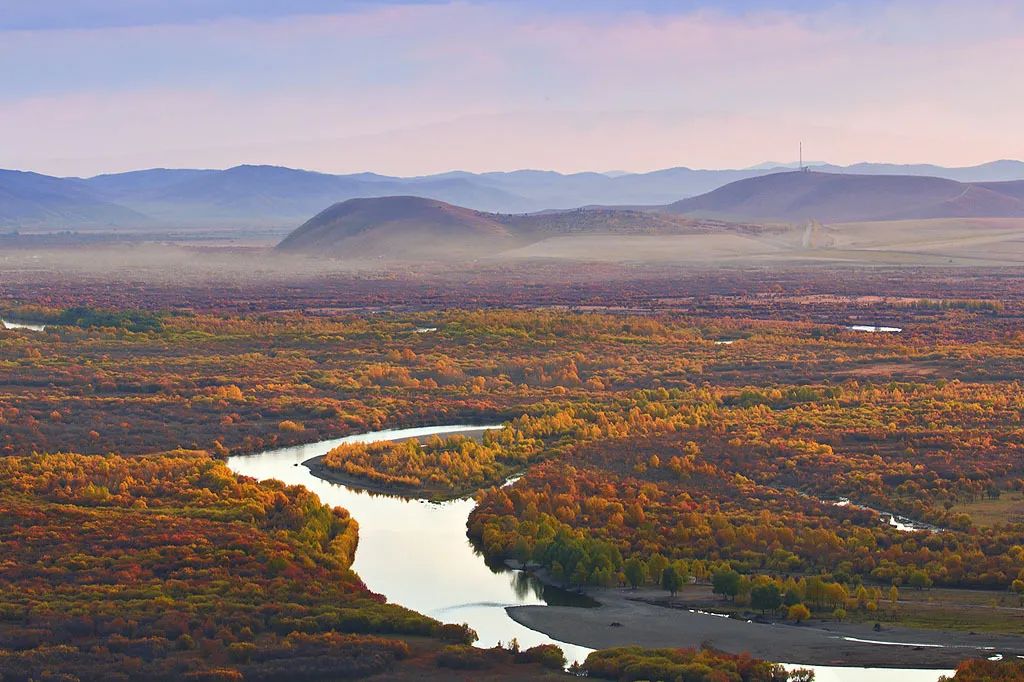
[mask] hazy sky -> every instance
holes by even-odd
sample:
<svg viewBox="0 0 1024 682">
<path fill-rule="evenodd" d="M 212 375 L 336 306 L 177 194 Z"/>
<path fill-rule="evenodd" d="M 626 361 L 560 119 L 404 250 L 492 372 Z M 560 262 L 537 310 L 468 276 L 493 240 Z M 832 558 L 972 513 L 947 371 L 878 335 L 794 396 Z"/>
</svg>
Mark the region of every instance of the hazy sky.
<svg viewBox="0 0 1024 682">
<path fill-rule="evenodd" d="M 0 0 L 0 167 L 78 176 L 145 167 L 226 167 L 240 163 L 270 163 L 335 172 L 364 171 L 409 175 L 457 169 L 645 170 L 673 166 L 744 167 L 768 160 L 793 161 L 801 138 L 807 157 L 845 164 L 862 160 L 966 165 L 999 158 L 1024 158 L 1024 0 L 699 1 L 529 0 L 433 2 L 286 0 Z"/>
</svg>

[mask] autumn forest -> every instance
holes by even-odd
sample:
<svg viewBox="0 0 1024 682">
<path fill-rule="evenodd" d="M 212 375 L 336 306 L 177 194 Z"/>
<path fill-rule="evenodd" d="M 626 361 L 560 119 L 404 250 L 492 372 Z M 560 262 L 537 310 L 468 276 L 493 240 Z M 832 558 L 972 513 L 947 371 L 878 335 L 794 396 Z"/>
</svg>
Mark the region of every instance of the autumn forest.
<svg viewBox="0 0 1024 682">
<path fill-rule="evenodd" d="M 255 286 L 217 300 L 162 286 L 65 286 L 58 297 L 37 284 L 14 282 L 0 286 L 2 317 L 46 326 L 0 331 L 0 679 L 317 680 L 386 676 L 390 679 L 558 678 L 568 662 L 555 646 L 478 648 L 472 627 L 419 614 L 370 591 L 351 567 L 359 548 L 360 520 L 301 487 L 237 476 L 225 458 L 381 429 L 443 424 L 500 425 L 490 430 L 409 440 L 339 444 L 321 457 L 319 475 L 357 488 L 435 501 L 475 497 L 464 533 L 488 563 L 525 568 L 544 582 L 571 593 L 619 592 L 668 610 L 694 608 L 794 627 L 839 625 L 1017 637 L 1024 635 L 1024 341 L 1024 282 L 1017 275 L 984 278 L 844 273 L 850 292 L 885 277 L 906 280 L 906 296 L 835 295 L 827 277 L 737 273 L 712 296 L 669 277 L 619 283 L 619 299 L 609 301 L 602 281 L 530 287 L 513 279 L 499 287 L 437 287 L 437 300 L 424 305 L 425 282 L 398 277 L 376 286 L 354 277 L 345 308 L 321 285 L 296 285 L 265 297 Z M 801 676 L 733 651 L 626 647 L 602 648 L 570 670 L 601 679 L 796 680 Z M 995 661 L 966 662 L 955 680 L 1011 679 Z M 896 334 L 852 329 L 866 322 L 898 325 Z"/>
</svg>

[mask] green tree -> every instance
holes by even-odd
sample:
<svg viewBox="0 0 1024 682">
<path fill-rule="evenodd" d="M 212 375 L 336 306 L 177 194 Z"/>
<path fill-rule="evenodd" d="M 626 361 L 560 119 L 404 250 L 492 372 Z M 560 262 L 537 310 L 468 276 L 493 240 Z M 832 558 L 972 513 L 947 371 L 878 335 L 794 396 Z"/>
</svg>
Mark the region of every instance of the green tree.
<svg viewBox="0 0 1024 682">
<path fill-rule="evenodd" d="M 574 584 L 581 587 L 589 583 L 589 573 L 587 570 L 585 565 L 581 562 L 576 565 L 571 578 Z"/>
<path fill-rule="evenodd" d="M 782 596 L 778 587 L 773 583 L 754 586 L 751 590 L 751 607 L 761 610 L 762 614 L 767 610 L 776 611 L 782 604 Z"/>
<path fill-rule="evenodd" d="M 624 563 L 623 568 L 624 575 L 631 586 L 634 589 L 645 582 L 647 572 L 647 568 L 644 562 L 637 557 L 632 557 Z"/>
<path fill-rule="evenodd" d="M 908 584 L 918 590 L 920 590 L 932 586 L 932 581 L 928 575 L 922 570 L 914 570 L 910 575 L 908 579 Z"/>
<path fill-rule="evenodd" d="M 691 580 L 690 572 L 688 564 L 683 560 L 675 560 L 672 564 L 681 581 L 682 585 L 688 584 Z"/>
<path fill-rule="evenodd" d="M 731 569 L 715 571 L 712 577 L 712 582 L 713 592 L 729 598 L 735 597 L 739 591 L 741 577 L 739 573 Z"/>
<path fill-rule="evenodd" d="M 663 569 L 661 580 L 662 586 L 673 598 L 683 584 L 682 578 L 673 566 L 669 566 Z"/>
<path fill-rule="evenodd" d="M 556 560 L 551 565 L 550 572 L 553 579 L 564 585 L 566 577 L 564 568 L 560 562 Z"/>
<path fill-rule="evenodd" d="M 824 582 L 819 576 L 812 576 L 806 580 L 805 594 L 808 601 L 814 605 L 819 606 L 825 601 L 826 595 L 826 587 Z"/>
<path fill-rule="evenodd" d="M 658 581 L 665 567 L 669 565 L 668 559 L 660 553 L 656 553 L 647 560 L 647 570 L 649 575 L 653 581 Z"/>
</svg>

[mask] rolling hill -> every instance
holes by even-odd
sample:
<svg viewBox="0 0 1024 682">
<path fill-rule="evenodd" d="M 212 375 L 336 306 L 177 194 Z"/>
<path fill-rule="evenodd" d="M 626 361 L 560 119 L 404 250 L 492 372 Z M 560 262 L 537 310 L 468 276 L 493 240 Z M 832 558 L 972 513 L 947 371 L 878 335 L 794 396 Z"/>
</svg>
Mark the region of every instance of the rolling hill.
<svg viewBox="0 0 1024 682">
<path fill-rule="evenodd" d="M 391 260 L 464 258 L 506 248 L 514 242 L 512 233 L 492 215 L 434 200 L 410 196 L 352 199 L 332 205 L 309 220 L 286 237 L 276 248 L 285 251 L 348 258 L 373 258 Z"/>
<path fill-rule="evenodd" d="M 941 178 L 903 175 L 862 175 L 791 171 L 741 180 L 696 197 L 681 200 L 664 207 L 667 213 L 732 220 L 786 222 L 804 222 L 810 220 L 826 222 L 847 222 L 964 217 L 1024 217 L 1024 201 L 1021 184 L 1017 182 L 972 184 Z"/>
<path fill-rule="evenodd" d="M 604 235 L 621 237 L 707 234 L 722 231 L 758 233 L 759 226 L 727 223 L 632 209 L 587 208 L 526 214 L 499 214 L 483 212 L 410 195 L 346 200 L 319 213 L 286 237 L 277 247 L 281 251 L 350 259 L 421 260 L 442 260 L 493 255 L 553 238 Z"/>
<path fill-rule="evenodd" d="M 76 179 L 56 178 L 29 172 L 0 170 L 0 226 L 15 229 L 43 226 L 53 229 L 70 229 L 84 226 L 103 227 L 114 225 L 147 226 L 149 218 L 131 209 L 106 200 L 85 182 Z"/>
<path fill-rule="evenodd" d="M 1024 180 L 1007 181 L 980 183 L 974 183 L 978 186 L 1004 195 L 1013 197 L 1024 200 Z"/>
</svg>

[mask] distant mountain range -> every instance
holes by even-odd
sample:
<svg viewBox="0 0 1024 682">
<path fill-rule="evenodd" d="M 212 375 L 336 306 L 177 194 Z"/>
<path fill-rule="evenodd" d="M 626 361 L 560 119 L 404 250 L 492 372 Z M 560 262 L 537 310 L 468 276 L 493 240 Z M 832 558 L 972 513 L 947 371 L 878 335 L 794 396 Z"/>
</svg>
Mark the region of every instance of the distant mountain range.
<svg viewBox="0 0 1024 682">
<path fill-rule="evenodd" d="M 829 223 L 910 219 L 973 217 L 1024 217 L 1024 180 L 968 183 L 936 177 L 905 175 L 861 175 L 790 171 L 737 181 L 702 195 L 674 202 L 662 210 L 674 214 L 732 220 L 767 222 L 801 222 L 811 220 Z"/>
<path fill-rule="evenodd" d="M 820 228 L 824 224 L 944 218 L 1024 218 L 1024 180 L 968 183 L 936 177 L 905 175 L 858 175 L 796 170 L 743 179 L 698 196 L 659 206 L 638 208 L 597 206 L 519 214 L 490 213 L 414 195 L 351 199 L 331 205 L 298 227 L 277 246 L 282 251 L 353 260 L 458 260 L 512 253 L 519 248 L 570 238 L 580 251 L 596 236 L 667 235 L 698 235 L 745 240 L 743 249 L 767 236 L 789 234 L 807 224 Z M 972 228 L 965 226 L 956 238 L 968 238 Z M 543 256 L 547 250 L 535 247 L 529 252 Z M 774 250 L 782 243 L 775 237 Z M 892 227 L 894 236 L 902 230 Z"/>
<path fill-rule="evenodd" d="M 271 166 L 240 166 L 226 170 L 152 169 L 86 178 L 59 178 L 28 172 L 0 170 L 0 228 L 33 230 L 50 229 L 256 227 L 290 229 L 325 207 L 351 198 L 411 195 L 438 200 L 480 211 L 499 213 L 523 213 L 594 205 L 611 206 L 657 206 L 700 195 L 733 182 L 778 173 L 778 166 L 731 170 L 697 170 L 680 167 L 645 173 L 562 173 L 530 170 L 484 173 L 452 172 L 422 177 L 400 178 L 367 173 L 335 175 Z M 928 176 L 972 184 L 1024 179 L 1024 161 L 999 161 L 966 168 L 948 168 L 924 165 L 859 164 L 846 167 L 818 165 L 814 170 L 840 174 Z"/>
</svg>

